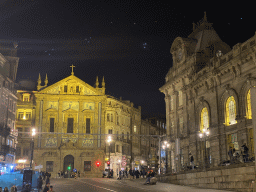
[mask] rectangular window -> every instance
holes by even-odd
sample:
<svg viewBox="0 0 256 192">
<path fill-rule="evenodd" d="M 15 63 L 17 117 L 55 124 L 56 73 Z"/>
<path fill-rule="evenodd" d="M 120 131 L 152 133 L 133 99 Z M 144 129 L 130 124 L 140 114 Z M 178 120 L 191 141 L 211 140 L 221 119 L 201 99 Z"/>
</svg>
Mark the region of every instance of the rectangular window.
<svg viewBox="0 0 256 192">
<path fill-rule="evenodd" d="M 23 132 L 22 128 L 17 128 L 18 130 L 18 137 L 22 137 L 22 133 L 20 132 Z"/>
<path fill-rule="evenodd" d="M 119 125 L 119 116 L 117 116 L 117 125 Z"/>
<path fill-rule="evenodd" d="M 29 154 L 29 148 L 24 148 L 23 151 L 23 156 L 28 156 Z"/>
<path fill-rule="evenodd" d="M 23 119 L 23 115 L 24 113 L 23 112 L 19 112 L 18 115 L 18 119 Z"/>
<path fill-rule="evenodd" d="M 112 129 L 109 129 L 108 132 L 108 134 L 112 134 Z"/>
<path fill-rule="evenodd" d="M 116 145 L 116 152 L 119 152 L 119 145 Z"/>
<path fill-rule="evenodd" d="M 90 118 L 86 118 L 86 134 L 90 134 Z"/>
<path fill-rule="evenodd" d="M 76 93 L 79 93 L 79 86 L 76 86 Z"/>
<path fill-rule="evenodd" d="M 55 119 L 54 118 L 50 118 L 50 132 L 54 132 L 54 121 Z"/>
<path fill-rule="evenodd" d="M 30 120 L 31 118 L 31 112 L 26 112 L 26 120 Z"/>
<path fill-rule="evenodd" d="M 25 133 L 26 131 L 25 136 L 26 137 L 30 137 L 30 128 L 25 128 Z"/>
<path fill-rule="evenodd" d="M 46 172 L 53 172 L 53 167 L 54 161 L 46 161 Z"/>
<path fill-rule="evenodd" d="M 136 129 L 136 125 L 134 125 L 134 132 L 135 134 L 137 130 Z"/>
<path fill-rule="evenodd" d="M 117 131 L 116 133 L 117 137 L 116 135 L 118 141 L 119 139 L 119 132 Z"/>
<path fill-rule="evenodd" d="M 65 85 L 64 88 L 64 92 L 67 92 L 67 85 Z"/>
<path fill-rule="evenodd" d="M 73 127 L 74 119 L 72 118 L 68 118 L 67 132 L 68 133 L 73 133 Z"/>
<path fill-rule="evenodd" d="M 91 171 L 91 161 L 84 161 L 84 171 Z"/>
<path fill-rule="evenodd" d="M 16 149 L 16 156 L 21 156 L 21 149 L 22 148 L 18 147 Z"/>
</svg>

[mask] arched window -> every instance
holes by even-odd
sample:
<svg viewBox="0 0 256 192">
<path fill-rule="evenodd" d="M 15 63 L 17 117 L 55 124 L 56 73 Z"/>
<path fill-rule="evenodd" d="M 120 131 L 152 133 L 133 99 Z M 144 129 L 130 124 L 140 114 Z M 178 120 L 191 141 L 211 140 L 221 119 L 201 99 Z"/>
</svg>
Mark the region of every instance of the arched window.
<svg viewBox="0 0 256 192">
<path fill-rule="evenodd" d="M 246 96 L 246 105 L 247 103 L 246 108 L 246 115 L 247 119 L 252 119 L 251 103 L 251 98 L 250 89 L 249 89 Z"/>
<path fill-rule="evenodd" d="M 203 132 L 205 132 L 202 130 L 207 130 L 205 129 L 209 128 L 209 118 L 208 111 L 206 107 L 204 107 L 201 112 L 201 118 L 200 131 Z"/>
<path fill-rule="evenodd" d="M 226 122 L 225 122 L 227 126 L 234 124 L 235 124 L 238 122 L 234 119 L 236 119 L 236 104 L 235 100 L 233 96 L 231 96 L 227 99 L 226 104 Z"/>
</svg>

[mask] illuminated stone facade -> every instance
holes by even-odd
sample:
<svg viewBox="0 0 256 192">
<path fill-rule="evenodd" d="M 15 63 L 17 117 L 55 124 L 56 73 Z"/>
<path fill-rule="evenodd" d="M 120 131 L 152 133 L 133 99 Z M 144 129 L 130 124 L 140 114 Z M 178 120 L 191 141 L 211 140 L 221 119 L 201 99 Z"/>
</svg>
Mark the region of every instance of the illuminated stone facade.
<svg viewBox="0 0 256 192">
<path fill-rule="evenodd" d="M 103 78 L 100 89 L 98 78 L 96 80 L 96 87 L 91 86 L 75 76 L 73 72 L 70 76 L 48 87 L 48 80 L 46 76 L 44 87 L 41 84 L 41 78 L 39 75 L 37 91 L 18 91 L 17 129 L 21 132 L 25 132 L 19 139 L 20 160 L 24 158 L 30 161 L 30 152 L 25 152 L 30 145 L 31 136 L 26 140 L 25 135 L 31 132 L 32 127 L 36 128 L 37 132 L 34 141 L 34 161 L 33 166 L 44 165 L 42 170 L 57 174 L 58 170 L 67 171 L 67 167 L 71 164 L 71 171 L 74 167 L 81 172 L 81 176 L 101 177 L 103 169 L 107 169 L 107 162 L 109 158 L 109 148 L 110 150 L 110 169 L 113 169 L 115 173 L 121 168 L 131 168 L 132 164 L 140 155 L 140 148 L 139 141 L 132 144 L 132 140 L 136 140 L 131 135 L 139 132 L 141 121 L 141 108 L 136 109 L 130 101 L 126 101 L 120 100 L 105 94 L 105 83 Z M 109 134 L 113 138 L 110 147 L 106 141 Z M 96 167 L 96 162 L 100 162 L 100 166 Z"/>
<path fill-rule="evenodd" d="M 165 94 L 166 110 L 167 132 L 170 141 L 172 142 L 171 149 L 168 154 L 170 158 L 168 164 L 171 171 L 180 171 L 182 167 L 189 164 L 189 152 L 193 155 L 195 160 L 195 164 L 201 167 L 205 164 L 207 167 L 216 166 L 221 162 L 229 159 L 228 154 L 229 147 L 235 148 L 241 154 L 241 147 L 245 142 L 248 147 L 250 158 L 254 156 L 252 123 L 251 116 L 250 88 L 256 84 L 256 59 L 255 54 L 256 50 L 255 46 L 256 36 L 254 36 L 242 44 L 238 43 L 232 49 L 225 43 L 220 38 L 207 20 L 206 15 L 198 25 L 193 27 L 193 31 L 187 38 L 177 37 L 172 44 L 170 51 L 173 57 L 173 65 L 166 76 L 166 84 L 159 90 Z M 201 139 L 199 137 L 199 131 L 205 135 L 209 129 L 210 135 Z"/>
<path fill-rule="evenodd" d="M 15 160 L 15 152 L 17 135 L 15 131 L 15 124 L 16 104 L 17 100 L 15 86 L 16 75 L 18 66 L 19 59 L 17 56 L 17 44 L 6 40 L 0 40 L 0 172 L 6 172 L 8 167 L 12 166 Z"/>
</svg>

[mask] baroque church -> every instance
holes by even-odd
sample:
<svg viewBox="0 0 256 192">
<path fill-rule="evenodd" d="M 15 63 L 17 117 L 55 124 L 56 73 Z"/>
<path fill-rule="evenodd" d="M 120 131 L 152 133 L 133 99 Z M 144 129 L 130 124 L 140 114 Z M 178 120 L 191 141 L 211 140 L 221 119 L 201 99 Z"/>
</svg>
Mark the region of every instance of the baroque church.
<svg viewBox="0 0 256 192">
<path fill-rule="evenodd" d="M 229 160 L 228 151 L 232 148 L 241 154 L 241 146 L 245 144 L 249 149 L 249 158 L 254 158 L 254 147 L 250 89 L 256 85 L 256 46 L 255 48 L 256 34 L 245 42 L 237 44 L 231 48 L 224 42 L 220 38 L 212 26 L 212 23 L 207 22 L 206 13 L 204 17 L 197 25 L 193 24 L 193 32 L 187 37 L 177 37 L 174 41 L 170 50 L 173 60 L 173 65 L 168 72 L 165 78 L 165 83 L 159 90 L 165 94 L 167 133 L 171 146 L 168 152 L 168 168 L 169 172 L 180 172 L 184 166 L 189 165 L 189 157 L 193 154 L 195 165 L 209 167 L 215 167 L 225 160 Z"/>
<path fill-rule="evenodd" d="M 41 85 L 42 81 L 40 75 L 38 79 L 37 91 L 18 90 L 17 115 L 16 127 L 19 133 L 18 138 L 18 145 L 16 149 L 16 157 L 19 169 L 30 165 L 31 149 L 31 134 L 33 127 L 37 131 L 34 140 L 33 168 L 38 169 L 56 174 L 60 171 L 66 172 L 71 165 L 71 170 L 76 169 L 81 173 L 81 176 L 94 177 L 102 177 L 102 171 L 108 168 L 107 162 L 110 161 L 110 168 L 115 172 L 122 168 L 135 168 L 136 163 L 140 158 L 140 141 L 131 135 L 140 134 L 141 116 L 141 107 L 135 108 L 132 102 L 126 100 L 118 99 L 105 94 L 105 82 L 103 77 L 100 89 L 98 77 L 94 88 L 74 75 L 72 64 L 72 71 L 71 75 L 48 87 L 48 79 L 46 74 L 45 85 Z M 111 138 L 111 142 L 107 143 L 109 135 Z"/>
</svg>

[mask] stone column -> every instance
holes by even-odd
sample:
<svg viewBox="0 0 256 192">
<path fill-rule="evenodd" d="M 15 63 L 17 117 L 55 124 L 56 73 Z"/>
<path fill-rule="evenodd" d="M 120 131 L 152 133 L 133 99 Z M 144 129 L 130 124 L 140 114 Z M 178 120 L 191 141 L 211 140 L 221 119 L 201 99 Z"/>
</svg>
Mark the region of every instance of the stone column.
<svg viewBox="0 0 256 192">
<path fill-rule="evenodd" d="M 254 132 L 254 140 L 256 137 L 256 88 L 254 87 L 252 87 L 251 90 L 251 103 L 252 117 L 252 121 Z M 254 183 L 253 187 L 253 191 L 256 192 L 256 183 Z M 254 152 L 256 155 L 256 142 L 254 142 Z M 256 167 L 256 160 L 255 162 L 255 169 Z M 255 181 L 255 178 L 254 179 Z"/>
</svg>

